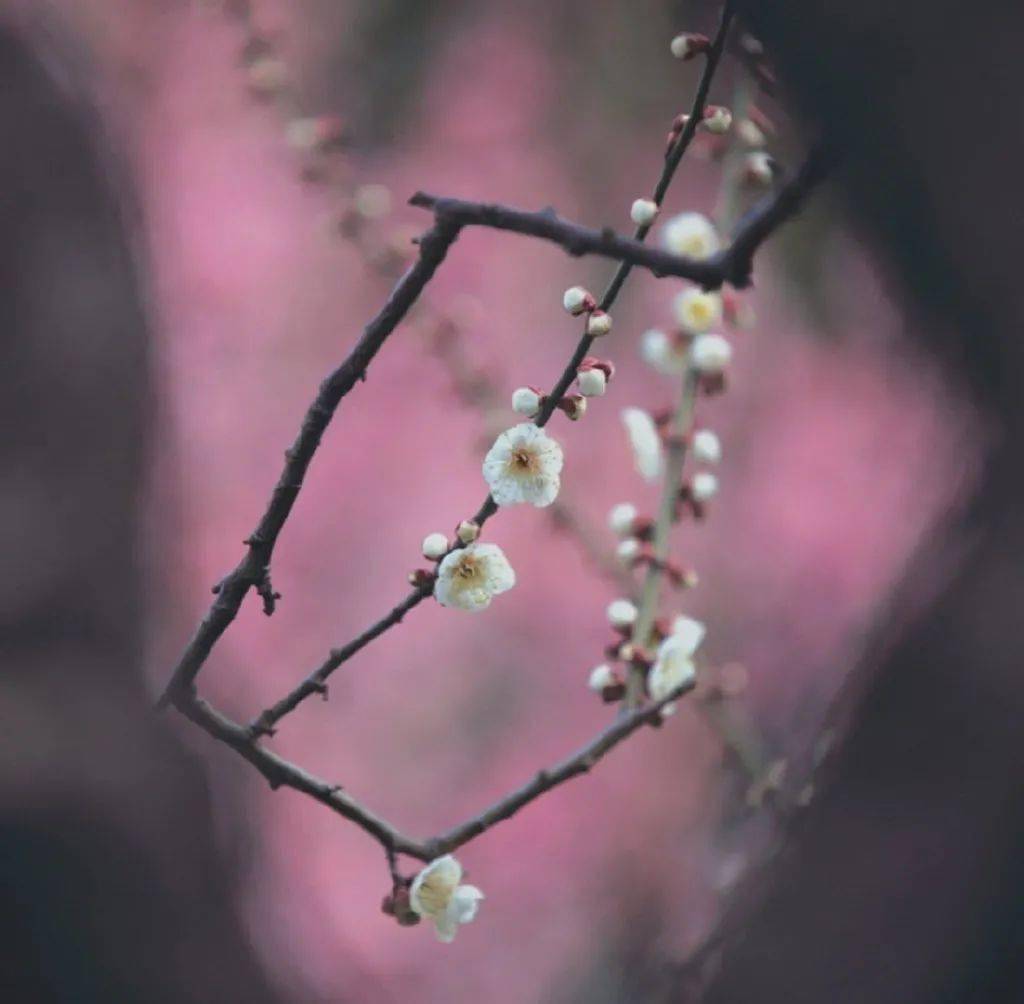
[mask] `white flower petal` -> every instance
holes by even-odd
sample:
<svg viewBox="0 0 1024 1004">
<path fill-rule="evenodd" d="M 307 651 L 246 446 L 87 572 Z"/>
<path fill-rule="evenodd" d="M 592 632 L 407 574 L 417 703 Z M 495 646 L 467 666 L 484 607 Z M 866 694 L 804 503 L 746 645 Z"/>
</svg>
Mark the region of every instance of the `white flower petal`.
<svg viewBox="0 0 1024 1004">
<path fill-rule="evenodd" d="M 634 453 L 634 461 L 637 472 L 648 481 L 656 480 L 661 474 L 663 460 L 661 439 L 653 419 L 647 411 L 637 408 L 627 408 L 622 411 L 621 416 Z"/>
<path fill-rule="evenodd" d="M 420 871 L 413 881 L 410 890 L 410 905 L 415 912 L 422 916 L 436 916 L 444 913 L 461 879 L 463 872 L 461 865 L 452 855 L 446 855 L 432 861 Z"/>
<path fill-rule="evenodd" d="M 706 634 L 706 627 L 702 622 L 679 614 L 674 620 L 670 637 L 681 649 L 685 655 L 690 656 L 694 654 L 702 642 Z"/>
<path fill-rule="evenodd" d="M 455 891 L 449 904 L 447 913 L 459 924 L 469 923 L 475 918 L 479 908 L 479 902 L 485 898 L 483 892 L 477 887 L 470 885 L 460 885 Z"/>
</svg>

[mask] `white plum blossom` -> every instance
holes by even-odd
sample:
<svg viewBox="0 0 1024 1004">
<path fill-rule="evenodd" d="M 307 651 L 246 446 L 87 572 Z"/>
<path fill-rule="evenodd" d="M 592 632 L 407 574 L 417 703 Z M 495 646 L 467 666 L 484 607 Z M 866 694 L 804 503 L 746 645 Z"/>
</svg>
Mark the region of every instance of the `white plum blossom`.
<svg viewBox="0 0 1024 1004">
<path fill-rule="evenodd" d="M 621 598 L 613 601 L 609 604 L 606 611 L 607 617 L 611 626 L 617 629 L 624 629 L 630 627 L 636 620 L 638 613 L 636 605 L 627 599 Z"/>
<path fill-rule="evenodd" d="M 700 472 L 693 476 L 690 488 L 690 492 L 694 501 L 702 503 L 711 499 L 718 492 L 718 480 L 716 476 L 709 472 Z"/>
<path fill-rule="evenodd" d="M 608 516 L 608 524 L 610 528 L 617 536 L 624 537 L 632 535 L 638 514 L 636 507 L 630 503 L 619 503 L 612 507 Z"/>
<path fill-rule="evenodd" d="M 544 430 L 531 423 L 522 423 L 500 434 L 483 461 L 483 475 L 490 488 L 494 502 L 500 506 L 528 503 L 538 507 L 548 506 L 556 499 L 560 486 L 560 475 L 564 460 L 561 446 L 546 434 Z"/>
<path fill-rule="evenodd" d="M 692 658 L 705 636 L 705 627 L 701 622 L 682 616 L 674 620 L 672 632 L 659 646 L 655 661 L 647 675 L 647 691 L 652 700 L 661 701 L 678 688 L 687 684 L 695 678 L 697 672 Z M 667 717 L 675 712 L 675 704 L 671 703 L 664 706 L 661 711 L 662 716 Z"/>
<path fill-rule="evenodd" d="M 702 334 L 693 341 L 690 352 L 691 361 L 695 368 L 702 374 L 715 375 L 722 373 L 731 361 L 732 349 L 726 338 L 718 334 Z"/>
<path fill-rule="evenodd" d="M 709 47 L 709 39 L 705 35 L 694 33 L 682 33 L 672 38 L 670 45 L 670 50 L 673 56 L 682 60 L 688 60 L 698 53 L 706 51 Z"/>
<path fill-rule="evenodd" d="M 719 437 L 710 429 L 701 429 L 694 433 L 692 443 L 693 457 L 698 463 L 717 464 L 721 459 L 722 452 Z"/>
<path fill-rule="evenodd" d="M 630 213 L 631 220 L 636 224 L 640 226 L 648 226 L 653 223 L 657 216 L 659 211 L 659 206 L 653 200 L 645 198 L 639 198 L 632 203 Z"/>
<path fill-rule="evenodd" d="M 654 481 L 660 476 L 663 462 L 662 442 L 654 421 L 650 414 L 642 409 L 631 407 L 623 410 L 621 416 L 633 451 L 636 470 L 645 480 Z"/>
<path fill-rule="evenodd" d="M 450 553 L 443 559 L 438 567 L 433 595 L 442 606 L 472 611 L 482 610 L 489 606 L 493 597 L 512 588 L 516 581 L 515 573 L 499 546 L 489 543 L 474 543 Z"/>
<path fill-rule="evenodd" d="M 648 329 L 641 337 L 640 348 L 642 359 L 658 371 L 667 375 L 678 375 L 684 373 L 687 363 L 688 347 L 684 341 L 672 338 L 661 329 Z"/>
<path fill-rule="evenodd" d="M 771 157 L 763 151 L 754 151 L 747 156 L 744 167 L 745 176 L 752 182 L 762 185 L 770 185 L 774 179 L 774 174 Z"/>
<path fill-rule="evenodd" d="M 432 560 L 436 560 L 442 557 L 448 550 L 448 541 L 446 535 L 439 532 L 428 534 L 424 539 L 422 545 L 422 553 L 425 558 Z"/>
<path fill-rule="evenodd" d="M 541 395 L 531 387 L 519 387 L 512 393 L 512 407 L 514 411 L 527 417 L 532 417 L 540 411 L 541 405 Z"/>
<path fill-rule="evenodd" d="M 459 539 L 463 544 L 468 544 L 474 542 L 479 536 L 481 529 L 479 524 L 470 520 L 462 520 L 459 525 L 456 532 Z"/>
<path fill-rule="evenodd" d="M 459 925 L 472 921 L 475 917 L 484 894 L 475 886 L 461 884 L 463 869 L 459 862 L 450 854 L 432 861 L 421 870 L 413 881 L 410 890 L 410 906 L 415 913 L 433 921 L 439 941 L 447 943 L 454 939 Z"/>
<path fill-rule="evenodd" d="M 764 132 L 759 125 L 749 118 L 743 118 L 737 124 L 736 133 L 743 144 L 754 149 L 762 147 L 766 144 L 767 140 Z"/>
<path fill-rule="evenodd" d="M 702 214 L 695 212 L 685 212 L 674 217 L 665 224 L 662 233 L 663 246 L 672 253 L 697 259 L 704 259 L 716 253 L 720 247 L 720 239 L 712 223 Z"/>
<path fill-rule="evenodd" d="M 596 368 L 580 370 L 577 375 L 577 383 L 581 394 L 585 397 L 603 396 L 607 388 L 607 377 L 603 369 Z"/>
<path fill-rule="evenodd" d="M 613 685 L 617 682 L 613 672 L 607 664 L 601 664 L 593 669 L 590 674 L 588 680 L 588 686 L 591 690 L 599 693 L 609 686 Z"/>
<path fill-rule="evenodd" d="M 696 287 L 691 287 L 677 294 L 673 301 L 674 314 L 678 323 L 683 330 L 691 334 L 703 334 L 723 320 L 723 304 L 721 295 L 716 292 L 706 292 Z"/>
<path fill-rule="evenodd" d="M 563 307 L 570 314 L 576 316 L 594 307 L 594 299 L 591 293 L 583 287 L 575 286 L 567 289 L 563 296 Z"/>
<path fill-rule="evenodd" d="M 600 337 L 608 334 L 612 327 L 612 320 L 611 315 L 604 311 L 595 309 L 590 315 L 587 322 L 587 334 L 592 337 Z"/>
</svg>

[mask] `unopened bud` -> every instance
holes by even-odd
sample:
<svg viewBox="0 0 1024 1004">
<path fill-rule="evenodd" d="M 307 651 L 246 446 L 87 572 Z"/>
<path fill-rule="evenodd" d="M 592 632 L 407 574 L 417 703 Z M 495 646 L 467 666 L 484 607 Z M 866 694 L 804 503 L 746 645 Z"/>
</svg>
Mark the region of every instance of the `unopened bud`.
<svg viewBox="0 0 1024 1004">
<path fill-rule="evenodd" d="M 747 156 L 744 166 L 744 176 L 747 181 L 754 184 L 766 186 L 771 185 L 774 179 L 773 160 L 765 151 L 754 151 Z"/>
<path fill-rule="evenodd" d="M 607 312 L 595 309 L 590 315 L 587 324 L 587 334 L 592 337 L 599 337 L 608 334 L 612 327 L 612 318 Z"/>
<path fill-rule="evenodd" d="M 702 429 L 694 433 L 692 444 L 693 456 L 696 461 L 700 463 L 717 464 L 721 459 L 721 446 L 719 438 L 712 430 Z"/>
<path fill-rule="evenodd" d="M 604 371 L 598 368 L 592 368 L 586 370 L 580 369 L 577 374 L 577 382 L 581 394 L 585 397 L 603 396 L 607 388 L 607 377 Z"/>
<path fill-rule="evenodd" d="M 690 494 L 693 500 L 698 503 L 703 503 L 711 499 L 718 491 L 718 478 L 709 472 L 700 472 L 693 477 L 690 488 Z"/>
<path fill-rule="evenodd" d="M 616 550 L 616 558 L 623 564 L 627 566 L 632 565 L 634 561 L 640 553 L 641 546 L 639 541 L 634 538 L 628 538 L 621 541 Z"/>
<path fill-rule="evenodd" d="M 737 124 L 736 129 L 736 133 L 742 143 L 753 149 L 758 149 L 764 146 L 767 140 L 764 132 L 758 124 L 749 118 L 743 118 Z"/>
<path fill-rule="evenodd" d="M 632 534 L 638 513 L 636 507 L 630 503 L 621 503 L 616 505 L 610 510 L 608 518 L 608 525 L 615 534 L 621 537 L 626 537 Z"/>
<path fill-rule="evenodd" d="M 435 532 L 430 534 L 424 538 L 422 545 L 422 553 L 424 557 L 430 560 L 438 560 L 446 554 L 449 548 L 448 541 L 446 535 L 439 532 Z"/>
<path fill-rule="evenodd" d="M 710 132 L 717 135 L 725 134 L 730 128 L 732 121 L 732 115 L 727 107 L 716 105 L 710 105 L 706 107 L 703 122 L 704 127 Z"/>
<path fill-rule="evenodd" d="M 732 360 L 732 349 L 729 343 L 723 336 L 716 334 L 701 334 L 694 339 L 690 352 L 690 360 L 695 369 L 702 374 L 709 375 L 721 374 Z"/>
<path fill-rule="evenodd" d="M 572 421 L 578 421 L 586 413 L 587 407 L 587 398 L 580 394 L 570 394 L 563 397 L 558 404 L 559 409 L 563 411 Z"/>
<path fill-rule="evenodd" d="M 632 204 L 630 212 L 631 221 L 640 226 L 648 226 L 654 222 L 658 215 L 659 211 L 659 207 L 653 200 L 644 198 L 638 198 Z"/>
<path fill-rule="evenodd" d="M 563 296 L 563 308 L 574 317 L 583 313 L 594 310 L 596 302 L 592 294 L 584 288 L 579 286 L 574 286 L 566 290 Z"/>
<path fill-rule="evenodd" d="M 513 392 L 512 399 L 512 406 L 514 411 L 527 417 L 533 417 L 540 411 L 542 403 L 542 396 L 534 387 L 520 387 Z"/>
<path fill-rule="evenodd" d="M 464 520 L 459 525 L 456 532 L 459 539 L 463 544 L 468 544 L 473 542 L 479 537 L 481 528 L 476 522 L 472 521 Z"/>
<path fill-rule="evenodd" d="M 590 674 L 588 680 L 588 686 L 592 691 L 601 692 L 607 687 L 614 685 L 617 681 L 611 668 L 606 664 L 601 664 L 593 669 Z"/>
<path fill-rule="evenodd" d="M 673 38 L 670 43 L 670 50 L 673 56 L 684 61 L 688 60 L 700 53 L 708 51 L 711 42 L 707 36 L 697 33 L 681 33 Z"/>
<path fill-rule="evenodd" d="M 611 602 L 608 606 L 606 612 L 609 622 L 614 629 L 621 630 L 631 627 L 637 618 L 638 612 L 636 606 L 630 601 L 626 599 L 618 599 Z"/>
</svg>

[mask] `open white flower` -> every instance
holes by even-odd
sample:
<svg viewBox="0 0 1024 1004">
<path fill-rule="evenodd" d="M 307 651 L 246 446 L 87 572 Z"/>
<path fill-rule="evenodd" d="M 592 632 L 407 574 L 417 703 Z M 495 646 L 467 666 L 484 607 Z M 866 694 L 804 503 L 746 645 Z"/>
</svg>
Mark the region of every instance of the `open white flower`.
<svg viewBox="0 0 1024 1004">
<path fill-rule="evenodd" d="M 688 347 L 683 340 L 672 338 L 661 329 L 648 329 L 641 337 L 641 355 L 645 362 L 661 373 L 668 375 L 681 375 L 687 366 Z"/>
<path fill-rule="evenodd" d="M 702 334 L 695 339 L 691 347 L 691 361 L 695 368 L 702 374 L 715 375 L 722 373 L 730 363 L 732 356 L 732 347 L 724 336 L 717 334 Z"/>
<path fill-rule="evenodd" d="M 540 428 L 531 423 L 522 423 L 500 434 L 483 461 L 483 475 L 490 488 L 494 502 L 499 506 L 527 503 L 540 507 L 549 506 L 556 499 L 560 486 L 560 475 L 564 460 L 561 447 Z"/>
<path fill-rule="evenodd" d="M 704 259 L 716 253 L 720 247 L 720 239 L 712 223 L 702 214 L 694 212 L 685 212 L 674 217 L 665 224 L 662 234 L 663 246 L 673 253 L 697 259 Z"/>
<path fill-rule="evenodd" d="M 705 634 L 705 628 L 702 623 L 691 618 L 680 616 L 674 621 L 672 633 L 660 644 L 655 661 L 647 675 L 647 690 L 652 700 L 661 701 L 677 689 L 691 682 L 696 677 L 696 668 L 692 659 Z M 661 711 L 662 716 L 667 717 L 675 712 L 675 703 L 664 705 Z"/>
<path fill-rule="evenodd" d="M 661 474 L 663 459 L 662 442 L 654 421 L 650 414 L 642 409 L 631 407 L 623 410 L 621 414 L 634 455 L 634 461 L 637 472 L 648 481 L 655 481 Z"/>
<path fill-rule="evenodd" d="M 497 545 L 489 543 L 475 543 L 449 553 L 439 564 L 433 595 L 442 606 L 472 611 L 484 610 L 490 603 L 493 597 L 512 588 L 516 583 L 515 573 L 501 549 Z"/>
<path fill-rule="evenodd" d="M 683 330 L 691 334 L 702 334 L 722 322 L 723 306 L 721 294 L 714 292 L 706 292 L 696 287 L 691 287 L 680 292 L 673 300 L 674 312 L 677 322 Z"/>
<path fill-rule="evenodd" d="M 410 891 L 410 905 L 414 912 L 433 921 L 439 940 L 448 944 L 454 939 L 459 925 L 472 921 L 475 917 L 484 894 L 476 886 L 460 884 L 464 869 L 451 854 L 431 861 L 413 880 Z"/>
</svg>

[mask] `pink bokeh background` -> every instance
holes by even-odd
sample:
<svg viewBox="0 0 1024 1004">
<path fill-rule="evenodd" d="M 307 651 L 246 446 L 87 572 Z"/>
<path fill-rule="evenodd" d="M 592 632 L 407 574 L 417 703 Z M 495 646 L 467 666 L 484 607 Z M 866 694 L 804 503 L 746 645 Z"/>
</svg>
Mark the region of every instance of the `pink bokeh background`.
<svg viewBox="0 0 1024 1004">
<path fill-rule="evenodd" d="M 159 430 L 152 489 L 154 590 L 151 663 L 154 691 L 209 601 L 209 586 L 236 562 L 318 381 L 340 360 L 387 293 L 350 247 L 329 232 L 330 191 L 301 181 L 278 112 L 248 95 L 238 64 L 241 29 L 218 12 L 109 0 L 85 13 L 68 2 L 62 15 L 91 45 L 109 118 L 128 148 L 141 206 L 156 334 Z M 426 926 L 404 931 L 378 910 L 389 885 L 381 848 L 355 828 L 295 792 L 272 792 L 228 752 L 181 725 L 213 776 L 226 851 L 245 865 L 242 893 L 251 936 L 283 989 L 295 1000 L 553 1000 L 588 984 L 614 986 L 626 949 L 640 936 L 654 957 L 681 958 L 700 938 L 756 841 L 724 826 L 743 814 L 717 738 L 700 712 L 686 702 L 665 729 L 641 732 L 584 780 L 571 782 L 465 848 L 458 856 L 487 897 L 478 920 L 441 947 Z M 722 488 L 706 523 L 681 528 L 677 551 L 702 577 L 683 608 L 709 623 L 708 659 L 745 665 L 751 683 L 738 702 L 773 758 L 806 748 L 914 546 L 957 499 L 971 471 L 978 433 L 937 374 L 916 356 L 862 246 L 836 225 L 818 252 L 832 324 L 825 339 L 776 248 L 758 259 L 755 330 L 738 334 L 730 394 L 701 403 L 701 421 L 723 437 Z M 611 714 L 584 687 L 608 637 L 603 608 L 615 594 L 536 510 L 502 511 L 486 531 L 515 564 L 519 585 L 479 616 L 426 604 L 333 677 L 329 702 L 309 701 L 282 725 L 272 747 L 347 788 L 405 831 L 423 835 L 446 829 L 589 738 Z M 270 620 L 249 602 L 204 671 L 201 689 L 233 716 L 245 721 L 402 597 L 423 536 L 472 514 L 483 499 L 481 418 L 455 401 L 446 375 L 409 324 L 395 333 L 330 428 L 276 552 L 273 580 L 285 599 Z M 567 216 L 626 228 L 628 206 L 658 175 L 664 125 L 693 81 L 656 35 L 649 44 L 667 79 L 643 115 L 606 125 L 599 106 L 583 109 L 585 139 L 562 140 L 549 118 L 562 93 L 559 68 L 522 10 L 489 2 L 451 27 L 395 140 L 348 156 L 355 179 L 385 183 L 395 195 L 397 224 L 426 222 L 401 202 L 416 189 L 536 207 L 551 203 Z M 466 333 L 472 355 L 502 387 L 550 384 L 572 350 L 580 326 L 560 310 L 561 290 L 576 282 L 600 287 L 611 266 L 506 234 L 466 232 L 426 296 L 441 308 L 473 297 L 481 319 Z M 639 332 L 668 320 L 672 285 L 637 273 L 629 282 L 604 351 L 619 367 L 609 391 L 577 425 L 556 416 L 550 431 L 565 447 L 564 496 L 602 531 L 609 505 L 629 498 L 650 509 L 655 495 L 635 476 L 618 417 L 622 407 L 668 405 L 672 384 L 639 361 Z M 279 5 L 259 7 L 312 89 L 330 72 L 331 34 L 350 30 L 355 6 Z M 719 168 L 706 160 L 684 167 L 668 208 L 712 210 Z M 582 183 L 580 158 L 607 152 L 600 185 Z"/>
</svg>

